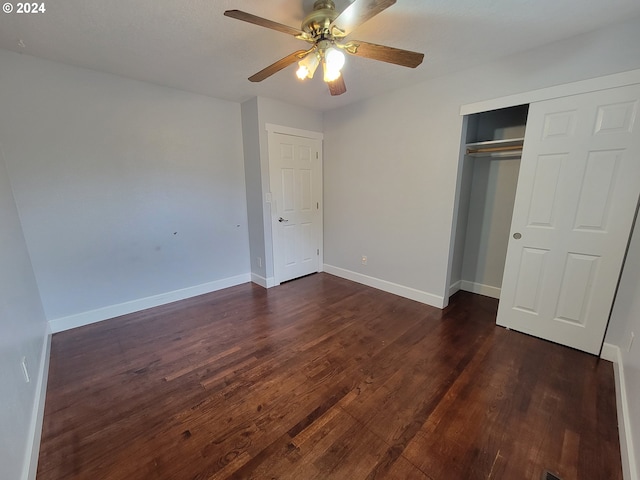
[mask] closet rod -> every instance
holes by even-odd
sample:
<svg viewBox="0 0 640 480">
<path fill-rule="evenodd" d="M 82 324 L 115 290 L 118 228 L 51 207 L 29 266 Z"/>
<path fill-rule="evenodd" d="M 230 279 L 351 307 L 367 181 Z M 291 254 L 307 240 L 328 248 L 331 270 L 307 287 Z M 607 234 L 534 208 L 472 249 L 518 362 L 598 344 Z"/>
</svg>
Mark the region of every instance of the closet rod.
<svg viewBox="0 0 640 480">
<path fill-rule="evenodd" d="M 467 148 L 467 154 L 488 153 L 497 152 L 522 151 L 522 145 L 515 145 L 513 146 L 490 147 L 480 148 Z"/>
</svg>

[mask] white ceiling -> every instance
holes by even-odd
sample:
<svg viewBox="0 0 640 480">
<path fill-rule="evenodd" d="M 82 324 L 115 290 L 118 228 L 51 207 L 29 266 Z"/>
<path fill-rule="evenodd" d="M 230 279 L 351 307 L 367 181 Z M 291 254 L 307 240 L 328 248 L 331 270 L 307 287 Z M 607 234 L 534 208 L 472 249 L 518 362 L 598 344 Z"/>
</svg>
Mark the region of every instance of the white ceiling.
<svg viewBox="0 0 640 480">
<path fill-rule="evenodd" d="M 344 72 L 348 93 L 331 98 L 319 75 L 305 82 L 298 81 L 291 66 L 258 84 L 248 82 L 248 77 L 280 58 L 308 45 L 287 35 L 222 16 L 226 9 L 238 9 L 298 28 L 305 13 L 312 9 L 313 0 L 134 0 L 44 0 L 47 12 L 36 14 L 0 14 L 0 48 L 10 50 L 233 101 L 243 101 L 253 96 L 264 96 L 319 110 L 327 110 L 388 91 L 591 30 L 640 14 L 640 1 L 631 0 L 401 0 L 353 32 L 350 38 L 426 53 L 425 60 L 416 70 L 361 58 L 349 57 Z M 341 11 L 351 2 L 347 0 L 335 0 L 337 10 Z"/>
</svg>

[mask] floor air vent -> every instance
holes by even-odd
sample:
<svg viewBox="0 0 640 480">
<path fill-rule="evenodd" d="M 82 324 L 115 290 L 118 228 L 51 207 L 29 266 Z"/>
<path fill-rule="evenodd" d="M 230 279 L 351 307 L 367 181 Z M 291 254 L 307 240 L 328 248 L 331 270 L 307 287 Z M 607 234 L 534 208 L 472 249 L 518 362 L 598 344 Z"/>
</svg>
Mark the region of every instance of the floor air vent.
<svg viewBox="0 0 640 480">
<path fill-rule="evenodd" d="M 545 471 L 542 476 L 542 480 L 562 480 L 561 478 L 555 475 L 548 471 Z"/>
</svg>

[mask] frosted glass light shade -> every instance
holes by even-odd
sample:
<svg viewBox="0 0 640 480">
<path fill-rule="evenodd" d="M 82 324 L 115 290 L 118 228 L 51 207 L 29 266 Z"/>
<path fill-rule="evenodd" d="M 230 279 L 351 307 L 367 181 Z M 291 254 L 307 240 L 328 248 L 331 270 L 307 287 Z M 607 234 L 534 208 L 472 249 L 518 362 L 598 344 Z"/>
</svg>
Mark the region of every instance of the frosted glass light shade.
<svg viewBox="0 0 640 480">
<path fill-rule="evenodd" d="M 329 48 L 325 51 L 324 58 L 324 62 L 323 66 L 324 70 L 324 82 L 330 82 L 334 81 L 341 76 L 341 69 L 343 68 L 345 61 L 345 54 L 335 48 Z"/>
<path fill-rule="evenodd" d="M 345 63 L 345 57 L 344 53 L 337 49 L 332 47 L 326 50 L 325 54 L 325 58 L 326 68 L 333 71 L 340 71 L 343 67 Z"/>
<path fill-rule="evenodd" d="M 299 67 L 296 73 L 297 77 L 301 80 L 303 80 L 306 78 L 312 78 L 319 64 L 319 59 L 316 53 L 314 52 L 309 54 L 298 63 Z"/>
</svg>

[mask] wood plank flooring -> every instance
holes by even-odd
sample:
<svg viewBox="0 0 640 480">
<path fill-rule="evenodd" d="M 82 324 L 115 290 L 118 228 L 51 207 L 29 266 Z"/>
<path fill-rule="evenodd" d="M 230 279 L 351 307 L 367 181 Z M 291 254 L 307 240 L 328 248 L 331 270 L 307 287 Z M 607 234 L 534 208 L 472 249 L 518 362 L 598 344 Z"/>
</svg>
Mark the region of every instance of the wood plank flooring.
<svg viewBox="0 0 640 480">
<path fill-rule="evenodd" d="M 326 274 L 316 274 L 267 290 L 251 283 L 54 335 L 38 473 L 38 480 L 235 479 L 396 479 L 401 480 L 540 479 L 546 469 L 564 480 L 622 480 L 612 365 L 589 355 L 495 326 L 497 300 L 460 291 L 446 310 L 440 310 Z"/>
</svg>

